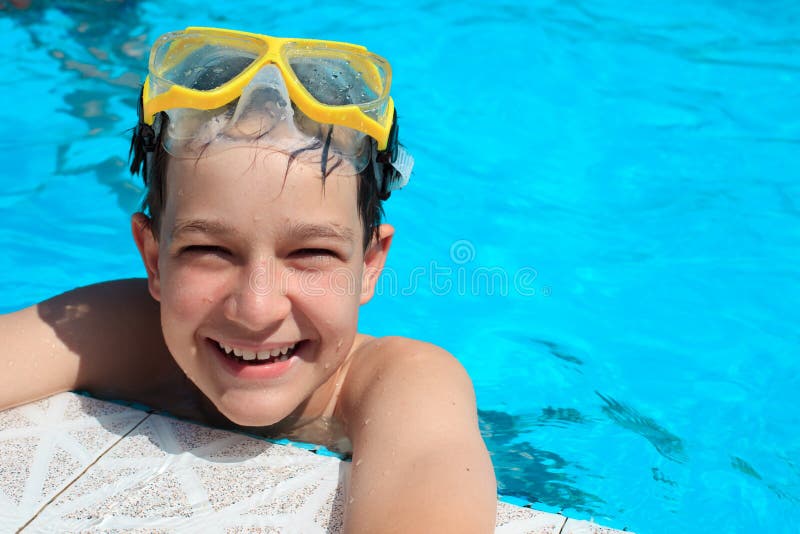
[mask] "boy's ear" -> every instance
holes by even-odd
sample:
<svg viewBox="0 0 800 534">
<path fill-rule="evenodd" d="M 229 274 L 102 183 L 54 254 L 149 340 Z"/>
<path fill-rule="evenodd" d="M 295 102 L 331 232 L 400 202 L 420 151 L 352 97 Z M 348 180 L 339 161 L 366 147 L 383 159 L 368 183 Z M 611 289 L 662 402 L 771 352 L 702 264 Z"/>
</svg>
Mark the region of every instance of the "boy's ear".
<svg viewBox="0 0 800 534">
<path fill-rule="evenodd" d="M 133 214 L 131 221 L 131 227 L 134 240 L 141 256 L 147 272 L 149 292 L 155 300 L 160 301 L 160 280 L 158 267 L 159 245 L 153 234 L 151 221 L 147 216 L 140 212 Z"/>
<path fill-rule="evenodd" d="M 394 233 L 394 228 L 388 224 L 382 224 L 379 228 L 379 238 L 373 239 L 364 256 L 364 269 L 362 277 L 360 304 L 365 304 L 373 297 L 377 281 L 384 267 Z"/>
</svg>

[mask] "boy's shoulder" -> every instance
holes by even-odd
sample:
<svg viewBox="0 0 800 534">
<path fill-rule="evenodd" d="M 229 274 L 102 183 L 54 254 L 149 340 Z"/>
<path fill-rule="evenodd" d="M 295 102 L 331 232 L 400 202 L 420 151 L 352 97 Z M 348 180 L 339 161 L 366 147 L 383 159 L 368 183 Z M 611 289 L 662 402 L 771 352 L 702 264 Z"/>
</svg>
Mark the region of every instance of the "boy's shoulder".
<svg viewBox="0 0 800 534">
<path fill-rule="evenodd" d="M 416 339 L 400 336 L 394 336 L 376 337 L 359 334 L 353 354 L 353 358 L 366 367 L 387 370 L 391 368 L 404 366 L 412 364 L 430 364 L 434 362 L 440 362 L 460 365 L 454 356 L 443 348 L 432 343 Z"/>
<path fill-rule="evenodd" d="M 461 363 L 449 352 L 435 344 L 400 336 L 374 337 L 360 335 L 350 361 L 343 387 L 340 403 L 344 420 L 351 419 L 378 406 L 407 405 L 428 405 L 427 412 L 434 412 L 438 402 L 452 403 L 457 399 L 474 407 L 474 394 L 471 380 Z"/>
<path fill-rule="evenodd" d="M 359 501 L 358 515 L 351 511 L 349 523 L 354 531 L 360 531 L 364 525 L 382 524 L 388 517 L 401 518 L 396 531 L 419 531 L 422 525 L 449 525 L 448 532 L 493 532 L 496 503 L 496 486 L 490 459 L 479 430 L 475 397 L 471 382 L 464 368 L 453 355 L 435 344 L 395 336 L 382 338 L 360 338 L 351 356 L 339 402 L 340 416 L 353 447 L 350 493 L 350 502 Z M 420 501 L 420 495 L 432 496 Z"/>
<path fill-rule="evenodd" d="M 361 335 L 352 356 L 351 368 L 348 373 L 351 380 L 368 379 L 382 380 L 384 375 L 388 376 L 392 373 L 399 372 L 405 376 L 421 374 L 442 373 L 467 376 L 460 362 L 450 352 L 435 344 L 407 337 L 397 336 L 376 337 Z"/>
</svg>

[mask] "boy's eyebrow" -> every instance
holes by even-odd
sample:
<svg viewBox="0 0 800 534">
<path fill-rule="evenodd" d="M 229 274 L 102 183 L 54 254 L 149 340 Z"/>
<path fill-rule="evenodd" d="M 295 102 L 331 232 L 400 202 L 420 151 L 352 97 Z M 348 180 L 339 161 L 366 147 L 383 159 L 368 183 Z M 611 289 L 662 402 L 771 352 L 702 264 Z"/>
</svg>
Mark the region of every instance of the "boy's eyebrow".
<svg viewBox="0 0 800 534">
<path fill-rule="evenodd" d="M 185 220 L 177 220 L 171 234 L 172 240 L 184 233 L 190 233 L 194 232 L 215 235 L 240 235 L 240 233 L 236 228 L 218 220 L 196 219 L 189 219 Z"/>
<path fill-rule="evenodd" d="M 284 229 L 285 236 L 297 240 L 305 240 L 317 238 L 337 240 L 350 243 L 354 240 L 354 233 L 351 228 L 333 223 L 327 224 L 303 223 L 288 223 Z M 194 232 L 215 235 L 231 235 L 238 236 L 242 233 L 235 227 L 218 220 L 198 219 L 177 220 L 170 235 L 174 239 L 182 234 Z"/>
<path fill-rule="evenodd" d="M 298 240 L 304 240 L 317 238 L 332 239 L 350 243 L 354 240 L 354 231 L 348 227 L 339 225 L 334 223 L 326 224 L 300 223 L 291 223 L 286 226 L 285 233 L 288 237 Z"/>
</svg>

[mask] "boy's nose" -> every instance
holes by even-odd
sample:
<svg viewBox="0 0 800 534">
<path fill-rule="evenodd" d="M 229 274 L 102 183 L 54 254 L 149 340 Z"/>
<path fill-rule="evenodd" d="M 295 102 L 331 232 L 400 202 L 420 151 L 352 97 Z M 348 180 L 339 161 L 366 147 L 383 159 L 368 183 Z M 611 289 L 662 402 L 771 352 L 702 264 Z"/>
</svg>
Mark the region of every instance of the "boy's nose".
<svg viewBox="0 0 800 534">
<path fill-rule="evenodd" d="M 273 266 L 266 266 L 262 265 L 254 268 L 242 274 L 235 290 L 228 298 L 224 307 L 226 318 L 243 326 L 252 331 L 259 331 L 267 329 L 286 318 L 291 310 L 291 301 L 286 294 L 286 288 L 283 287 L 281 273 Z"/>
</svg>

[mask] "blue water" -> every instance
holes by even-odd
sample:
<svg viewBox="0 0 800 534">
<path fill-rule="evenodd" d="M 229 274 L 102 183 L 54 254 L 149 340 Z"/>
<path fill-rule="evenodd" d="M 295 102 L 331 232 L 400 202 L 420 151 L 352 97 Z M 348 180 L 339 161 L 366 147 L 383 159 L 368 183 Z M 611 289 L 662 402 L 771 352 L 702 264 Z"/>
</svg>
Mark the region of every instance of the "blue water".
<svg viewBox="0 0 800 534">
<path fill-rule="evenodd" d="M 7 0 L 0 14 L 0 56 L 6 72 L 0 85 L 0 220 L 0 311 L 10 311 L 80 284 L 144 274 L 129 236 L 128 219 L 140 195 L 140 184 L 125 172 L 128 138 L 148 47 L 159 34 L 191 24 L 225 26 L 279 34 L 358 41 L 392 60 L 402 139 L 418 160 L 411 185 L 387 202 L 387 216 L 398 230 L 382 295 L 363 309 L 361 329 L 369 333 L 409 335 L 438 343 L 457 355 L 472 375 L 477 391 L 484 435 L 493 454 L 501 492 L 541 508 L 641 532 L 794 532 L 800 520 L 800 374 L 798 370 L 800 279 L 800 3 L 785 1 L 567 2 L 402 2 L 236 2 L 34 2 L 31 8 L 17 11 Z"/>
</svg>

